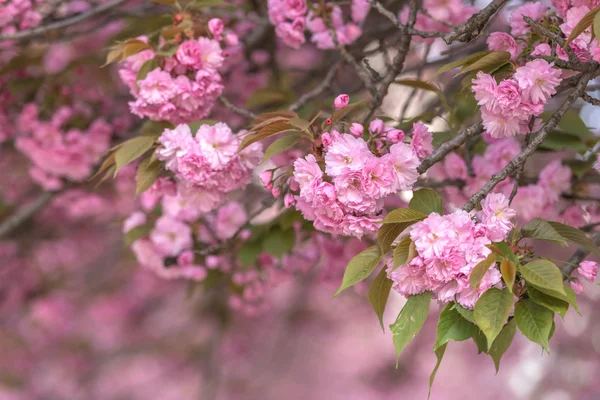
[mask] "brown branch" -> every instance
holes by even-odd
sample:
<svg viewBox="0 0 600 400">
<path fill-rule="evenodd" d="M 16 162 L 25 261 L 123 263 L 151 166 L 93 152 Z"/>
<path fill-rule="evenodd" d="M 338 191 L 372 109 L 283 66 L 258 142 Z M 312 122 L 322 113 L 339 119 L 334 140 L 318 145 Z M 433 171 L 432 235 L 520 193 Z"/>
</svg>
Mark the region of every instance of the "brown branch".
<svg viewBox="0 0 600 400">
<path fill-rule="evenodd" d="M 309 101 L 318 96 L 327 90 L 331 85 L 342 62 L 337 62 L 327 73 L 323 80 L 315 87 L 298 98 L 299 99 L 287 108 L 292 111 L 296 111 L 305 105 Z"/>
<path fill-rule="evenodd" d="M 514 158 L 500 171 L 492 176 L 490 180 L 478 191 L 470 198 L 463 208 L 466 211 L 471 211 L 488 193 L 492 191 L 497 184 L 516 172 L 520 165 L 524 163 L 530 155 L 534 153 L 537 148 L 544 140 L 550 131 L 555 129 L 562 117 L 585 90 L 585 88 L 592 75 L 591 73 L 585 73 L 580 79 L 575 89 L 567 98 L 561 106 L 536 134 L 535 138 L 531 142 L 521 153 Z"/>
<path fill-rule="evenodd" d="M 581 98 L 585 101 L 595 106 L 600 106 L 600 100 L 592 97 L 586 93 L 582 93 Z"/>
<path fill-rule="evenodd" d="M 584 247 L 579 247 L 574 253 L 568 261 L 568 263 L 564 263 L 561 269 L 567 275 L 571 275 L 574 270 L 577 269 L 577 265 L 583 261 L 585 257 L 587 257 L 591 252 Z M 600 232 L 597 232 L 592 238 L 593 243 L 597 246 L 600 245 Z"/>
<path fill-rule="evenodd" d="M 223 96 L 219 96 L 219 101 L 227 108 L 233 112 L 239 115 L 249 119 L 256 119 L 257 115 L 251 111 L 243 108 L 239 107 L 236 106 Z"/>
<path fill-rule="evenodd" d="M 54 196 L 58 192 L 50 192 L 44 191 L 37 198 L 30 203 L 20 208 L 0 224 L 0 240 L 7 237 L 24 223 L 28 221 L 31 217 L 47 204 Z"/>
<path fill-rule="evenodd" d="M 25 30 L 11 34 L 6 34 L 0 35 L 0 41 L 29 39 L 35 37 L 43 35 L 53 30 L 62 29 L 78 23 L 90 18 L 101 14 L 114 8 L 119 6 L 128 0 L 113 0 L 97 6 L 85 12 L 76 15 L 72 17 L 57 21 L 46 25 L 42 25 L 28 30 Z"/>
<path fill-rule="evenodd" d="M 421 174 L 427 171 L 432 166 L 443 159 L 451 151 L 459 147 L 469 139 L 482 133 L 484 129 L 482 123 L 477 123 L 469 127 L 441 145 L 430 155 L 423 159 L 417 170 Z"/>
<path fill-rule="evenodd" d="M 459 26 L 443 37 L 444 41 L 449 44 L 456 40 L 463 42 L 468 42 L 479 35 L 489 20 L 508 0 L 493 0 L 491 3 L 477 13 L 472 16 L 463 24 Z"/>
<path fill-rule="evenodd" d="M 387 73 L 382 81 L 380 88 L 373 97 L 369 111 L 363 120 L 363 124 L 367 122 L 375 112 L 375 110 L 381 106 L 384 98 L 388 92 L 389 87 L 399 73 L 402 71 L 406 57 L 410 48 L 412 37 L 410 31 L 413 27 L 416 21 L 417 13 L 420 4 L 420 0 L 411 0 L 407 25 L 403 25 L 400 29 L 402 33 L 399 44 L 398 51 L 393 60 L 392 67 Z"/>
</svg>

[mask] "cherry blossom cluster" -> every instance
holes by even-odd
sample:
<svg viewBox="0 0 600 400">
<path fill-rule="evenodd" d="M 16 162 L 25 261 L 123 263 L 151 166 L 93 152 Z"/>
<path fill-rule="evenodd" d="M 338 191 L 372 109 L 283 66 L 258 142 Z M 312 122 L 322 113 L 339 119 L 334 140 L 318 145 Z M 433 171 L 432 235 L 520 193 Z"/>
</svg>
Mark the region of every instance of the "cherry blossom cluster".
<svg viewBox="0 0 600 400">
<path fill-rule="evenodd" d="M 405 266 L 388 270 L 390 279 L 394 280 L 394 289 L 405 296 L 415 295 L 427 291 L 432 291 L 439 301 L 444 302 L 456 301 L 465 308 L 473 309 L 475 303 L 482 293 L 500 282 L 501 276 L 497 268 L 490 268 L 476 289 L 469 286 L 469 277 L 474 267 L 492 252 L 486 245 L 504 240 L 513 227 L 512 218 L 517 214 L 509 206 L 508 200 L 503 194 L 490 194 L 482 202 L 482 210 L 475 216 L 461 210 L 442 216 L 433 212 L 424 220 L 413 225 L 410 230 L 410 237 L 414 244 L 418 255 Z"/>
<path fill-rule="evenodd" d="M 162 120 L 177 124 L 190 122 L 202 119 L 209 115 L 217 98 L 222 94 L 223 86 L 218 69 L 222 67 L 224 60 L 224 54 L 218 41 L 204 37 L 193 40 L 186 40 L 181 43 L 173 56 L 157 56 L 154 51 L 150 49 L 142 51 L 126 59 L 119 72 L 122 80 L 129 88 L 136 101 L 130 102 L 131 112 L 141 118 L 145 117 L 155 120 Z M 143 65 L 147 62 L 151 62 L 159 58 L 160 62 L 142 79 L 137 80 L 137 76 Z"/>
<path fill-rule="evenodd" d="M 519 185 L 511 207 L 516 210 L 520 223 L 526 223 L 535 218 L 540 218 L 552 220 L 561 220 L 572 226 L 578 227 L 597 221 L 600 217 L 596 204 L 592 202 L 583 203 L 567 202 L 562 196 L 571 192 L 572 188 L 572 170 L 559 159 L 550 162 L 540 171 L 537 181 Z M 508 138 L 497 140 L 490 139 L 483 155 L 475 155 L 471 161 L 472 177 L 469 173 L 467 163 L 459 154 L 453 153 L 448 154 L 442 163 L 433 167 L 428 173 L 432 178 L 440 180 L 457 180 L 466 183 L 462 188 L 454 187 L 446 187 L 445 191 L 448 196 L 448 200 L 456 207 L 460 207 L 496 173 L 503 168 L 515 157 L 520 153 L 521 147 L 515 138 Z M 514 179 L 508 178 L 497 185 L 493 191 L 509 196 L 514 188 Z M 592 185 L 588 190 L 595 194 L 598 189 Z"/>
<path fill-rule="evenodd" d="M 575 27 L 588 12 L 600 4 L 595 0 L 578 1 L 562 0 L 552 0 L 556 15 L 562 19 L 562 23 L 556 22 L 558 27 L 565 37 L 569 37 Z M 544 3 L 536 2 L 526 4 L 516 9 L 511 15 L 509 20 L 512 34 L 519 41 L 527 37 L 532 31 L 530 26 L 522 17 L 528 17 L 537 22 L 542 23 L 553 18 L 552 11 Z M 600 62 L 600 50 L 597 39 L 593 37 L 591 28 L 587 28 L 583 33 L 570 42 L 569 46 L 573 51 L 579 61 L 585 62 L 593 59 Z M 554 49 L 556 56 L 562 60 L 567 61 L 568 56 L 564 48 L 557 45 L 553 50 L 547 43 L 537 42 L 531 56 L 551 56 Z M 515 43 L 515 39 L 505 35 L 504 45 L 511 54 L 523 45 Z"/>
<path fill-rule="evenodd" d="M 380 141 L 382 151 L 386 139 L 388 146 L 387 153 L 379 157 L 374 154 L 365 140 L 361 138 L 364 128 L 358 124 L 352 124 L 349 129 L 351 133 L 340 133 L 335 130 L 323 133 L 324 155 L 320 162 L 311 154 L 294 162 L 293 189 L 297 187 L 298 195 L 287 194 L 286 205 L 295 204 L 296 208 L 301 211 L 306 219 L 313 221 L 316 228 L 324 232 L 359 237 L 376 232 L 383 217 L 383 198 L 402 190 L 410 190 L 420 174 L 416 171 L 421 157 L 431 152 L 431 134 L 423 124 L 415 124 L 411 146 L 401 141 L 404 136 L 402 131 L 385 127 L 381 120 L 375 120 L 370 125 L 370 134 L 379 135 L 385 139 Z M 263 181 L 268 187 L 271 177 L 267 175 Z"/>
<path fill-rule="evenodd" d="M 17 136 L 15 142 L 16 148 L 30 159 L 33 164 L 29 172 L 33 180 L 48 190 L 57 190 L 63 186 L 63 179 L 81 183 L 92 174 L 94 167 L 98 160 L 109 148 L 115 128 L 102 118 L 93 119 L 87 127 L 82 129 L 71 125 L 70 122 L 82 116 L 86 117 L 91 110 L 74 106 L 63 106 L 56 110 L 49 120 L 41 119 L 37 105 L 32 102 L 24 106 L 17 121 Z"/>
<path fill-rule="evenodd" d="M 342 9 L 337 5 L 324 3 L 322 11 L 311 10 L 309 11 L 306 0 L 268 0 L 269 21 L 274 25 L 277 36 L 288 46 L 297 49 L 306 41 L 305 30 L 309 30 L 311 34 L 311 40 L 320 49 L 330 49 L 335 48 L 335 43 L 329 30 L 328 25 L 332 27 L 338 42 L 342 45 L 350 45 L 363 33 L 359 26 L 365 19 L 370 9 L 369 3 L 365 0 L 352 0 L 351 11 L 352 22 L 344 22 Z"/>
<path fill-rule="evenodd" d="M 541 121 L 531 119 L 542 114 L 545 105 L 552 95 L 556 94 L 556 88 L 561 82 L 561 69 L 553 68 L 553 64 L 541 59 L 537 59 L 527 63 L 521 67 L 517 68 L 512 78 L 503 80 L 498 84 L 494 77 L 483 72 L 478 72 L 472 87 L 476 99 L 481 107 L 481 114 L 486 131 L 494 138 L 500 138 L 514 136 L 518 134 L 525 134 L 535 131 L 535 127 L 539 125 Z"/>
<path fill-rule="evenodd" d="M 161 135 L 158 140 L 161 145 L 156 152 L 158 159 L 165 162 L 165 168 L 169 171 L 173 172 L 180 185 L 180 192 L 186 192 L 200 203 L 205 212 L 212 210 L 215 206 L 222 202 L 226 194 L 234 190 L 245 187 L 250 181 L 252 172 L 262 158 L 262 144 L 254 143 L 238 153 L 240 138 L 232 133 L 231 129 L 224 123 L 218 123 L 212 126 L 207 124 L 201 125 L 193 135 L 188 125 L 181 124 L 173 129 L 166 129 Z"/>
</svg>

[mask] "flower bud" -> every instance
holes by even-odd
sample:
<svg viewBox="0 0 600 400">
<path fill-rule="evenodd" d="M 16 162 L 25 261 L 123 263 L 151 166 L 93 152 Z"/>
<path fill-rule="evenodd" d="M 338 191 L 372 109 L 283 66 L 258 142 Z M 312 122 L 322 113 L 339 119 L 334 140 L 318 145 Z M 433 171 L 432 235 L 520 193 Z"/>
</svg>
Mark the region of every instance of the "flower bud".
<svg viewBox="0 0 600 400">
<path fill-rule="evenodd" d="M 357 137 L 361 137 L 363 135 L 364 131 L 364 126 L 358 123 L 352 123 L 349 129 L 351 134 Z"/>
<path fill-rule="evenodd" d="M 378 134 L 383 132 L 385 128 L 384 122 L 380 119 L 375 119 L 370 123 L 369 127 L 369 131 L 374 134 Z"/>
<path fill-rule="evenodd" d="M 343 108 L 347 106 L 349 102 L 349 96 L 346 94 L 341 94 L 335 98 L 334 103 L 335 108 L 339 109 Z"/>
</svg>

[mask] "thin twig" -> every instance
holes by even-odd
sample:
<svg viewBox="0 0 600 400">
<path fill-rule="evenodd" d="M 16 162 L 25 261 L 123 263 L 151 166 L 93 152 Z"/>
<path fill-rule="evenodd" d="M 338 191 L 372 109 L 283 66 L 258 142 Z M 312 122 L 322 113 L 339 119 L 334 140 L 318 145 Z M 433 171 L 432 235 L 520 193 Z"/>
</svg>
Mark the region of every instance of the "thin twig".
<svg viewBox="0 0 600 400">
<path fill-rule="evenodd" d="M 222 104 L 230 110 L 239 115 L 249 119 L 256 119 L 257 115 L 251 111 L 240 107 L 238 107 L 231 103 L 228 99 L 223 96 L 220 96 L 219 99 Z"/>
<path fill-rule="evenodd" d="M 407 25 L 403 25 L 400 29 L 402 33 L 398 47 L 398 51 L 393 60 L 392 67 L 387 73 L 381 83 L 380 89 L 376 91 L 373 97 L 369 111 L 363 120 L 363 124 L 367 122 L 381 105 L 385 96 L 387 95 L 389 87 L 401 71 L 402 71 L 407 54 L 410 48 L 412 37 L 409 30 L 412 29 L 416 21 L 417 13 L 420 4 L 420 0 L 411 0 Z"/>
<path fill-rule="evenodd" d="M 584 247 L 581 247 L 576 250 L 567 263 L 564 263 L 561 269 L 567 275 L 571 275 L 574 270 L 576 269 L 578 264 L 583 261 L 583 259 L 589 255 L 590 251 Z M 593 236 L 591 240 L 596 246 L 600 245 L 600 231 Z"/>
<path fill-rule="evenodd" d="M 294 112 L 302 107 L 309 101 L 318 96 L 327 90 L 330 86 L 336 76 L 338 70 L 341 65 L 341 62 L 336 62 L 327 73 L 323 80 L 315 87 L 298 98 L 299 99 L 287 108 Z"/>
<path fill-rule="evenodd" d="M 51 200 L 57 192 L 50 192 L 44 191 L 35 200 L 19 209 L 0 224 L 0 239 L 5 238 L 27 221 Z"/>
<path fill-rule="evenodd" d="M 443 159 L 451 151 L 459 147 L 469 139 L 484 132 L 482 122 L 469 126 L 469 127 L 441 145 L 430 155 L 423 159 L 417 170 L 421 174 L 427 171 L 432 166 Z"/>
<path fill-rule="evenodd" d="M 57 21 L 46 25 L 42 25 L 31 29 L 9 34 L 0 35 L 0 41 L 29 39 L 35 37 L 43 35 L 53 30 L 65 28 L 83 21 L 87 19 L 101 14 L 114 8 L 119 6 L 128 0 L 112 0 L 112 1 L 99 5 L 87 11 L 69 18 Z"/>
<path fill-rule="evenodd" d="M 443 37 L 443 40 L 448 44 L 450 44 L 456 40 L 463 42 L 468 42 L 479 35 L 489 20 L 508 0 L 493 0 L 493 1 L 477 13 L 472 16 L 463 24 L 459 26 Z"/>
</svg>

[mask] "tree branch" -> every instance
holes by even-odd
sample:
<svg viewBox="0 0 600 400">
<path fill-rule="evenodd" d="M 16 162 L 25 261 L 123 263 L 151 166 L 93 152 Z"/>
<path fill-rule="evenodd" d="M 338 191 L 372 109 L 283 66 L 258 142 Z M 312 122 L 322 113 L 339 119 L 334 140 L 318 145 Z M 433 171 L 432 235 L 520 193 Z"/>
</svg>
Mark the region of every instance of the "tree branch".
<svg viewBox="0 0 600 400">
<path fill-rule="evenodd" d="M 591 252 L 584 247 L 579 247 L 574 253 L 568 261 L 568 263 L 564 263 L 561 269 L 567 275 L 571 275 L 574 270 L 577 269 L 577 265 L 583 261 L 585 257 L 587 257 Z M 600 245 L 600 232 L 597 232 L 592 238 L 593 243 L 597 246 Z"/>
<path fill-rule="evenodd" d="M 97 6 L 85 12 L 76 15 L 72 17 L 57 21 L 46 25 L 42 25 L 28 30 L 25 30 L 11 34 L 6 34 L 0 35 L 0 41 L 29 39 L 35 37 L 43 35 L 53 30 L 65 28 L 83 21 L 87 19 L 101 14 L 114 8 L 119 6 L 128 0 L 113 0 Z"/>
<path fill-rule="evenodd" d="M 482 133 L 484 128 L 482 123 L 478 123 L 473 125 L 472 125 L 451 139 L 439 146 L 433 153 L 422 160 L 417 170 L 421 174 L 427 171 L 432 166 L 443 159 L 451 151 L 459 147 L 469 139 Z"/>
<path fill-rule="evenodd" d="M 479 35 L 489 20 L 508 0 L 494 0 L 480 11 L 472 16 L 463 24 L 454 29 L 454 30 L 443 37 L 443 39 L 447 44 L 451 44 L 453 41 L 458 40 L 462 42 L 468 42 Z"/>
<path fill-rule="evenodd" d="M 292 111 L 296 111 L 305 105 L 309 101 L 318 96 L 327 90 L 330 86 L 336 76 L 338 70 L 341 65 L 341 62 L 337 62 L 327 73 L 323 80 L 315 87 L 298 98 L 299 99 L 287 108 Z"/>
<path fill-rule="evenodd" d="M 256 119 L 257 115 L 251 111 L 248 110 L 243 108 L 239 107 L 236 106 L 223 96 L 219 96 L 219 101 L 227 108 L 237 114 L 246 118 L 251 119 Z"/>
<path fill-rule="evenodd" d="M 44 191 L 35 200 L 19 209 L 0 224 L 0 239 L 3 239 L 7 237 L 24 223 L 30 219 L 33 215 L 47 204 L 54 196 L 57 192 L 50 192 Z"/>
</svg>

